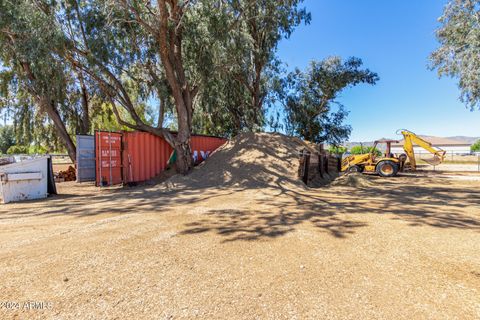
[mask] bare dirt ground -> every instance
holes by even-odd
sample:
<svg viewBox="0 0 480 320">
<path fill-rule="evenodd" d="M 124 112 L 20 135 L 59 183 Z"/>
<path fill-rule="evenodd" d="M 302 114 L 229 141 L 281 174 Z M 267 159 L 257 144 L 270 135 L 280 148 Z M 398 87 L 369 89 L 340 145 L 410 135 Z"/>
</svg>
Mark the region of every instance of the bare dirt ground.
<svg viewBox="0 0 480 320">
<path fill-rule="evenodd" d="M 420 166 L 420 170 L 430 171 L 449 172 L 473 172 L 479 174 L 480 172 L 480 165 L 478 164 L 463 164 L 459 163 L 451 164 L 447 163 L 443 163 L 434 167 L 429 165 L 426 165 Z"/>
<path fill-rule="evenodd" d="M 184 184 L 187 178 L 174 178 L 168 184 L 99 190 L 91 185 L 68 183 L 57 184 L 62 194 L 45 200 L 3 205 L 0 209 L 0 301 L 18 302 L 20 307 L 10 306 L 0 308 L 0 318 L 37 319 L 160 319 L 183 318 L 234 319 L 479 319 L 480 313 L 480 180 L 469 176 L 424 173 L 387 179 L 368 176 L 359 188 L 339 180 L 327 187 L 316 189 L 303 188 L 279 170 L 270 172 L 266 183 L 251 183 L 246 176 L 234 184 L 230 177 L 241 161 L 235 157 L 222 176 L 232 183 L 213 185 L 207 174 L 202 181 L 200 169 L 193 173 L 194 187 Z M 25 301 L 48 302 L 50 307 L 39 310 L 24 310 Z M 245 167 L 254 180 L 258 177 L 251 166 Z M 219 158 L 213 158 L 209 165 L 217 166 Z M 245 155 L 247 149 L 241 148 L 235 152 Z"/>
</svg>

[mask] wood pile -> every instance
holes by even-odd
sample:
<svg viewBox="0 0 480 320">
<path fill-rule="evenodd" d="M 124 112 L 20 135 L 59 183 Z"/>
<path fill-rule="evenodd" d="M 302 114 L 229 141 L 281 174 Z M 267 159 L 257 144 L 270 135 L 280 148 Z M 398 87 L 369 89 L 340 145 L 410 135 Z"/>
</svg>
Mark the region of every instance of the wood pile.
<svg viewBox="0 0 480 320">
<path fill-rule="evenodd" d="M 59 171 L 57 175 L 56 176 L 56 182 L 71 181 L 75 181 L 76 179 L 76 171 L 74 167 L 73 166 L 69 166 L 67 170 L 63 171 Z"/>
</svg>

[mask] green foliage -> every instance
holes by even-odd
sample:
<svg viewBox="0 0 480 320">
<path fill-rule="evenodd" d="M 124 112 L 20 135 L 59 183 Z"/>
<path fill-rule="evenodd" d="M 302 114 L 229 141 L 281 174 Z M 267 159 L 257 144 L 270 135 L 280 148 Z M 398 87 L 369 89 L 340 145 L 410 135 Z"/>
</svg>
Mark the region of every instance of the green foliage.
<svg viewBox="0 0 480 320">
<path fill-rule="evenodd" d="M 7 151 L 11 146 L 15 145 L 15 134 L 12 126 L 4 126 L 0 127 L 0 153 L 3 154 L 7 153 Z"/>
<path fill-rule="evenodd" d="M 472 143 L 471 149 L 471 152 L 480 152 L 480 140 L 476 141 L 473 145 Z"/>
<path fill-rule="evenodd" d="M 28 154 L 29 148 L 28 146 L 16 145 L 9 147 L 7 151 L 7 154 L 13 155 L 14 154 Z"/>
<path fill-rule="evenodd" d="M 37 146 L 33 145 L 28 147 L 28 154 L 44 154 L 48 153 L 48 150 L 46 148 L 42 146 Z"/>
<path fill-rule="evenodd" d="M 54 20 L 47 15 L 34 3 L 30 1 L 2 1 L 0 5 L 0 57 L 3 66 L 2 73 L 10 75 L 8 77 L 2 76 L 3 83 L 2 87 L 8 89 L 8 93 L 12 95 L 10 102 L 21 99 L 28 95 L 38 97 L 47 96 L 55 100 L 61 100 L 65 98 L 65 86 L 66 80 L 64 70 L 64 66 L 56 53 L 63 44 L 62 36 L 54 26 Z M 2 95 L 6 94 L 5 90 Z"/>
<path fill-rule="evenodd" d="M 284 97 L 286 112 L 287 131 L 313 142 L 327 142 L 337 146 L 347 139 L 351 131 L 351 127 L 343 123 L 348 113 L 336 99 L 341 92 L 347 88 L 355 86 L 361 83 L 375 84 L 379 79 L 377 74 L 367 69 L 361 69 L 363 62 L 357 58 L 350 58 L 345 61 L 338 57 L 331 57 L 319 62 L 312 61 L 308 69 L 304 72 L 297 69 L 288 75 L 285 85 L 287 92 Z"/>
<path fill-rule="evenodd" d="M 213 17 L 215 22 L 208 27 L 210 35 L 202 34 L 202 39 L 211 37 L 208 63 L 202 63 L 209 71 L 208 76 L 203 78 L 202 88 L 195 110 L 193 131 L 219 135 L 233 136 L 242 131 L 260 131 L 268 121 L 277 130 L 279 125 L 274 118 L 268 119 L 266 115 L 268 109 L 273 107 L 276 101 L 274 93 L 276 84 L 275 79 L 281 71 L 281 63 L 275 55 L 279 41 L 290 36 L 296 27 L 302 23 L 310 23 L 311 16 L 302 6 L 303 0 L 267 0 L 259 1 L 241 0 L 239 1 L 220 1 L 224 5 L 223 10 L 218 10 L 217 2 L 205 12 L 200 9 L 193 10 L 192 16 L 200 14 L 199 21 L 205 21 L 205 16 Z M 192 47 L 190 51 L 194 55 L 198 55 L 199 48 Z"/>
<path fill-rule="evenodd" d="M 14 115 L 12 128 L 13 128 L 15 144 L 25 146 L 25 145 L 46 150 L 50 152 L 65 152 L 65 148 L 63 142 L 58 135 L 55 127 L 51 122 L 46 115 L 36 112 L 36 109 L 28 105 L 21 105 L 19 106 L 11 106 L 10 109 Z M 35 153 L 45 153 L 43 152 L 32 152 Z"/>
<path fill-rule="evenodd" d="M 132 130 L 127 126 L 119 124 L 112 110 L 111 104 L 107 103 L 102 103 L 93 110 L 91 117 L 91 124 L 93 128 L 98 129 L 109 131 L 113 131 Z M 139 115 L 141 115 L 144 122 L 151 124 L 151 116 L 149 120 L 147 117 L 148 111 L 144 111 L 148 108 L 144 105 L 139 105 L 137 108 Z M 124 108 L 119 109 L 120 116 L 124 119 L 128 121 L 132 121 L 131 116 Z"/>
<path fill-rule="evenodd" d="M 472 109 L 479 108 L 480 98 L 480 83 L 478 79 L 480 71 L 480 1 L 476 0 L 450 0 L 445 7 L 443 14 L 439 19 L 441 25 L 436 32 L 437 38 L 440 44 L 439 48 L 431 54 L 431 69 L 437 69 L 438 73 L 440 77 L 445 76 L 458 78 L 458 86 L 461 91 L 460 100 Z"/>
<path fill-rule="evenodd" d="M 90 79 L 85 78 L 82 72 L 67 62 L 65 50 L 68 46 L 65 40 L 66 29 L 73 27 L 65 23 L 59 24 L 54 10 L 64 11 L 66 3 L 21 0 L 19 1 L 0 1 L 0 72 L 0 108 L 9 114 L 14 123 L 17 143 L 23 145 L 40 145 L 38 140 L 45 140 L 57 149 L 67 146 L 71 157 L 74 158 L 75 147 L 70 136 L 79 133 L 88 133 L 91 129 L 89 123 L 89 99 L 99 89 L 92 85 Z"/>
<path fill-rule="evenodd" d="M 41 146 L 33 145 L 28 146 L 24 145 L 12 145 L 14 146 L 10 146 L 6 152 L 6 154 L 28 154 L 32 155 L 37 154 L 46 154 L 50 151 L 46 148 Z M 64 150 L 59 150 L 59 152 L 64 152 Z"/>
<path fill-rule="evenodd" d="M 13 120 L 16 144 L 31 146 L 37 150 L 55 152 L 65 148 L 61 142 L 78 133 L 91 133 L 93 129 L 122 130 L 129 128 L 154 131 L 162 128 L 181 129 L 178 121 L 185 121 L 185 117 L 178 117 L 178 92 L 174 98 L 171 74 L 169 78 L 160 50 L 162 43 L 158 32 L 150 30 L 159 26 L 159 7 L 148 2 L 111 0 L 103 1 L 67 1 L 53 2 L 20 0 L 0 2 L 0 107 L 7 111 Z M 374 84 L 378 79 L 375 73 L 361 69 L 362 61 L 353 57 L 344 62 L 336 57 L 313 63 L 306 72 L 297 70 L 281 80 L 282 64 L 276 55 L 278 44 L 283 38 L 288 38 L 300 23 L 310 23 L 311 16 L 302 5 L 304 0 L 240 0 L 236 1 L 198 0 L 178 3 L 182 12 L 181 23 L 173 36 L 180 34 L 179 43 L 172 44 L 182 51 L 175 58 L 174 80 L 182 83 L 180 96 L 192 95 L 194 113 L 188 116 L 188 129 L 194 132 L 231 136 L 243 131 L 260 131 L 267 123 L 275 131 L 282 127 L 279 110 L 275 109 L 279 100 L 285 103 L 287 112 L 287 131 L 314 142 L 326 141 L 336 145 L 348 137 L 351 128 L 343 122 L 348 114 L 335 98 L 346 88 L 362 83 Z M 52 114 L 58 114 L 67 134 L 59 135 L 58 121 L 52 123 Z M 45 111 L 45 103 L 51 107 L 50 114 Z"/>
<path fill-rule="evenodd" d="M 347 153 L 347 147 L 341 146 L 329 146 L 327 150 L 331 153 L 334 154 L 342 156 L 346 151 Z"/>
<path fill-rule="evenodd" d="M 359 146 L 354 146 L 350 149 L 350 153 L 355 155 L 362 154 L 371 153 L 373 147 L 365 147 L 358 145 Z M 373 151 L 376 156 L 381 156 L 382 154 L 382 152 L 376 148 Z"/>
</svg>

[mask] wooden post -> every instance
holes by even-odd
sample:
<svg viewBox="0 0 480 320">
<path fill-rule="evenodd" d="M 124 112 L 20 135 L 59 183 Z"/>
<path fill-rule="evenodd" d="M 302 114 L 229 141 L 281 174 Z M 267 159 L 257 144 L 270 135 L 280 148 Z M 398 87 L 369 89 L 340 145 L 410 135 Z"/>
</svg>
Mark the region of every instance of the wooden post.
<svg viewBox="0 0 480 320">
<path fill-rule="evenodd" d="M 304 163 L 303 178 L 303 182 L 306 184 L 308 184 L 308 173 L 310 161 L 310 153 L 308 152 L 304 152 L 303 157 L 304 155 Z"/>
<path fill-rule="evenodd" d="M 321 154 L 319 154 L 319 173 L 321 178 L 324 178 L 325 169 L 324 164 L 324 159 L 325 155 Z"/>
</svg>

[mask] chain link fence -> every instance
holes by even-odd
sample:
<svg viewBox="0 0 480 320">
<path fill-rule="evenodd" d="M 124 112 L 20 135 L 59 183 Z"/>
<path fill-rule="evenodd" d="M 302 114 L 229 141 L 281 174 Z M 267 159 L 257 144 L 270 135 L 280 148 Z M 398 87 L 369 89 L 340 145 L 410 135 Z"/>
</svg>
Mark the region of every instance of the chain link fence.
<svg viewBox="0 0 480 320">
<path fill-rule="evenodd" d="M 416 158 L 417 162 L 420 166 L 420 168 L 429 170 L 450 171 L 480 172 L 480 152 L 472 152 L 467 149 L 463 150 L 451 150 L 447 151 L 444 161 L 440 164 L 436 166 L 433 166 L 422 160 L 431 158 L 432 154 L 426 151 L 416 151 Z"/>
</svg>

